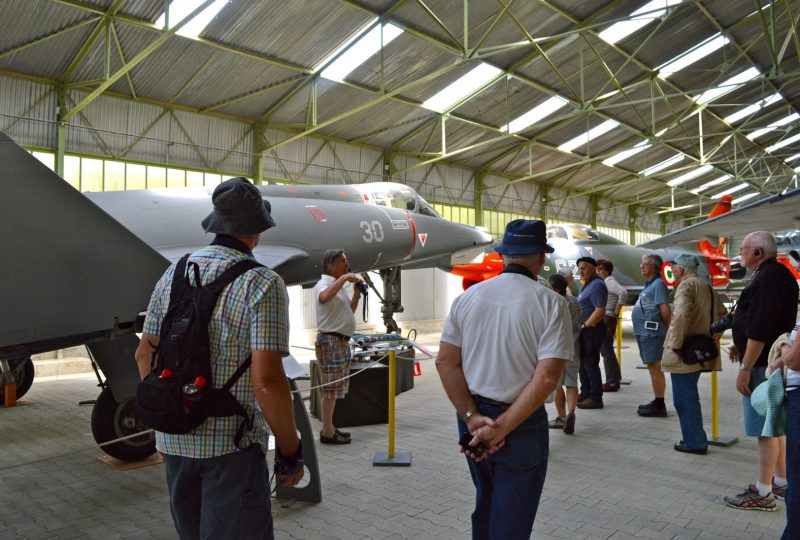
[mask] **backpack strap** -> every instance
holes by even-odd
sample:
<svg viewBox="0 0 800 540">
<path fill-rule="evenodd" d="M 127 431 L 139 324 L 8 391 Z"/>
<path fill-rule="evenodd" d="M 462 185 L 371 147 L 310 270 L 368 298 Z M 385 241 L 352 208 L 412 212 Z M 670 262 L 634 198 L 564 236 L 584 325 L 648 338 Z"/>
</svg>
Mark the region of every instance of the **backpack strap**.
<svg viewBox="0 0 800 540">
<path fill-rule="evenodd" d="M 213 281 L 206 286 L 209 290 L 217 289 L 220 291 L 226 286 L 232 282 L 237 278 L 248 271 L 255 268 L 265 266 L 252 259 L 246 259 L 235 264 L 226 270 Z"/>
<path fill-rule="evenodd" d="M 176 264 L 172 279 L 170 297 L 170 305 L 173 305 L 176 300 L 181 294 L 184 288 L 188 286 L 186 275 L 187 262 L 189 258 L 190 254 L 186 253 Z"/>
</svg>

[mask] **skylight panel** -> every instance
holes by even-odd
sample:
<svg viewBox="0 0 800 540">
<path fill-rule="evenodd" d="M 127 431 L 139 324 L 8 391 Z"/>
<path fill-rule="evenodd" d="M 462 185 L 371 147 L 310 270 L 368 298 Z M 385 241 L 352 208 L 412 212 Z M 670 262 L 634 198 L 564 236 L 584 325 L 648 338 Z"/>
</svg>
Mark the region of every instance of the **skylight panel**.
<svg viewBox="0 0 800 540">
<path fill-rule="evenodd" d="M 639 172 L 640 175 L 647 176 L 651 175 L 666 168 L 678 163 L 684 159 L 684 154 L 678 154 L 676 155 L 656 164 L 649 167 Z"/>
<path fill-rule="evenodd" d="M 719 85 L 704 92 L 693 99 L 699 104 L 703 104 L 708 103 L 738 88 L 747 82 L 759 76 L 760 72 L 756 67 L 752 67 L 728 79 Z"/>
<path fill-rule="evenodd" d="M 657 68 L 659 78 L 665 79 L 705 57 L 729 43 L 729 39 L 721 34 L 716 34 L 689 50 L 674 58 Z"/>
<path fill-rule="evenodd" d="M 729 180 L 731 176 L 726 174 L 721 176 L 706 183 L 695 189 L 691 190 L 691 193 L 698 194 L 707 189 L 723 183 Z"/>
<path fill-rule="evenodd" d="M 731 124 L 741 119 L 751 115 L 763 108 L 765 108 L 780 100 L 783 96 L 779 93 L 775 93 L 767 98 L 750 105 L 724 118 L 725 121 Z"/>
<path fill-rule="evenodd" d="M 561 108 L 568 104 L 568 101 L 559 96 L 553 96 L 512 121 L 502 129 L 509 133 L 516 133 L 551 115 Z"/>
<path fill-rule="evenodd" d="M 587 144 L 593 140 L 599 137 L 620 125 L 617 121 L 609 119 L 586 132 L 564 143 L 557 148 L 564 152 L 569 152 L 579 147 Z"/>
<path fill-rule="evenodd" d="M 771 153 L 774 151 L 789 145 L 795 142 L 800 139 L 800 134 L 797 134 L 791 137 L 780 141 L 766 148 L 767 152 Z"/>
<path fill-rule="evenodd" d="M 611 44 L 614 44 L 628 36 L 657 19 L 663 16 L 666 12 L 668 7 L 679 4 L 683 0 L 652 0 L 639 9 L 630 14 L 630 19 L 618 22 L 612 25 L 598 34 L 600 38 Z"/>
<path fill-rule="evenodd" d="M 780 119 L 769 125 L 763 128 L 757 130 L 746 135 L 749 139 L 754 140 L 757 138 L 795 120 L 800 118 L 800 114 L 794 113 L 790 115 Z"/>
<path fill-rule="evenodd" d="M 786 161 L 788 163 L 797 159 L 800 158 L 800 153 L 793 155 L 785 159 L 785 163 Z"/>
<path fill-rule="evenodd" d="M 608 166 L 612 166 L 633 156 L 648 148 L 653 145 L 649 141 L 643 140 L 630 148 L 622 151 L 602 161 L 602 163 Z"/>
<path fill-rule="evenodd" d="M 726 190 L 718 193 L 712 196 L 713 198 L 717 199 L 723 196 L 723 195 L 727 195 L 738 192 L 747 188 L 751 186 L 747 183 L 742 183 L 738 185 L 730 188 Z"/>
<path fill-rule="evenodd" d="M 681 185 L 690 180 L 708 172 L 714 168 L 710 165 L 703 165 L 703 166 L 688 172 L 669 181 L 667 183 L 668 186 L 673 187 Z"/>
<path fill-rule="evenodd" d="M 732 204 L 739 204 L 756 196 L 760 194 L 757 192 L 753 192 L 748 194 L 747 194 L 740 197 L 736 199 L 732 200 Z"/>
<path fill-rule="evenodd" d="M 395 25 L 388 23 L 384 25 L 377 25 L 371 30 L 360 38 L 356 35 L 336 50 L 323 61 L 320 66 L 324 65 L 332 58 L 337 58 L 320 73 L 321 77 L 338 82 L 343 82 L 348 75 L 381 49 L 381 45 L 386 46 L 404 31 Z M 339 55 L 344 49 L 345 52 Z M 369 24 L 374 24 L 374 20 Z"/>
<path fill-rule="evenodd" d="M 228 2 L 228 0 L 216 0 L 175 33 L 179 35 L 190 38 L 197 38 L 211 21 L 222 9 Z M 169 5 L 169 28 L 175 27 L 203 3 L 204 0 L 172 0 Z M 166 13 L 162 13 L 155 23 L 157 27 L 163 28 L 166 20 Z"/>
<path fill-rule="evenodd" d="M 485 63 L 480 64 L 423 103 L 422 107 L 438 112 L 443 112 L 469 95 L 481 87 L 485 85 L 497 77 L 503 72 L 500 69 Z"/>
</svg>

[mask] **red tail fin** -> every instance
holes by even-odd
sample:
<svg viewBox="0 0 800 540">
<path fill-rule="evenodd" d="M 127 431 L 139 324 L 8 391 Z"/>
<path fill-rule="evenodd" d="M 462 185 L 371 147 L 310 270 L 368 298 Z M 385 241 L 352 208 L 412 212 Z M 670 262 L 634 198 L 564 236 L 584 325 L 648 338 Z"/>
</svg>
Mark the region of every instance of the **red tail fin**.
<svg viewBox="0 0 800 540">
<path fill-rule="evenodd" d="M 732 200 L 732 195 L 723 195 L 713 209 L 709 215 L 707 219 L 711 219 L 724 214 L 731 210 Z"/>
<path fill-rule="evenodd" d="M 730 267 L 729 261 L 725 255 L 724 250 L 726 239 L 722 237 L 716 246 L 706 240 L 698 241 L 697 247 L 709 260 L 709 271 L 711 276 L 713 286 L 722 286 L 728 283 L 728 274 Z M 710 213 L 708 219 L 711 219 L 729 212 L 731 208 L 732 197 L 729 195 L 723 195 Z"/>
</svg>

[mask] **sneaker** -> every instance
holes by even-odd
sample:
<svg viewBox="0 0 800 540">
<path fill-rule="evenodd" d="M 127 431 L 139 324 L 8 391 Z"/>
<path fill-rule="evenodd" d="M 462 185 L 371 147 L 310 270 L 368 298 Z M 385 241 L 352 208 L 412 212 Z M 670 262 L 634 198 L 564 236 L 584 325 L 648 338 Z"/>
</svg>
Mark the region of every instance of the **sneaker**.
<svg viewBox="0 0 800 540">
<path fill-rule="evenodd" d="M 563 430 L 565 434 L 570 434 L 570 435 L 574 433 L 575 425 L 575 414 L 574 413 L 567 415 Z"/>
<path fill-rule="evenodd" d="M 603 384 L 602 388 L 604 393 L 607 392 L 618 392 L 620 387 L 619 388 L 619 384 L 613 384 L 605 383 L 607 384 Z"/>
<path fill-rule="evenodd" d="M 655 401 L 644 405 L 640 405 L 637 411 L 638 414 L 643 417 L 667 417 L 667 411 L 665 405 L 656 405 Z"/>
<path fill-rule="evenodd" d="M 565 421 L 564 419 L 560 417 L 556 417 L 556 418 L 549 422 L 548 425 L 550 429 L 564 429 L 565 425 Z"/>
<path fill-rule="evenodd" d="M 773 480 L 772 487 L 772 494 L 777 500 L 782 501 L 785 499 L 786 492 L 788 485 L 781 487 L 776 485 Z"/>
<path fill-rule="evenodd" d="M 771 512 L 776 511 L 776 506 L 775 497 L 771 494 L 764 496 L 760 495 L 755 485 L 751 484 L 745 491 L 732 497 L 727 496 L 723 498 L 727 505 L 734 508 L 749 510 L 757 510 Z"/>
<path fill-rule="evenodd" d="M 590 398 L 589 398 L 577 403 L 577 407 L 581 409 L 601 409 L 605 407 L 602 401 L 596 401 Z"/>
</svg>

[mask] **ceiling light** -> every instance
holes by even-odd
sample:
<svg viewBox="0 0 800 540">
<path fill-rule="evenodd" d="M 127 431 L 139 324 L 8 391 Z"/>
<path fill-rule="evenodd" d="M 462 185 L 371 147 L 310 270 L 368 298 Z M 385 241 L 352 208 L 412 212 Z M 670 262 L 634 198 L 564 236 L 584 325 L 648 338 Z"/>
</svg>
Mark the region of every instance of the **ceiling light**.
<svg viewBox="0 0 800 540">
<path fill-rule="evenodd" d="M 744 108 L 724 118 L 725 121 L 731 124 L 756 112 L 773 104 L 781 99 L 782 95 L 780 93 L 776 93 L 766 98 Z"/>
<path fill-rule="evenodd" d="M 616 43 L 645 26 L 654 20 L 660 18 L 666 13 L 669 6 L 679 4 L 683 0 L 652 0 L 637 10 L 631 13 L 630 19 L 618 22 L 612 25 L 598 34 L 600 38 L 611 44 Z"/>
<path fill-rule="evenodd" d="M 568 101 L 559 96 L 553 96 L 512 121 L 503 128 L 503 131 L 510 133 L 516 133 L 551 115 L 561 108 L 568 104 Z"/>
<path fill-rule="evenodd" d="M 673 187 L 680 185 L 709 171 L 712 170 L 712 165 L 703 165 L 703 166 L 688 172 L 669 181 L 667 183 L 668 186 Z"/>
<path fill-rule="evenodd" d="M 729 39 L 721 34 L 717 34 L 702 42 L 693 48 L 670 60 L 664 64 L 657 68 L 658 73 L 658 77 L 664 79 L 694 63 L 729 43 Z"/>
<path fill-rule="evenodd" d="M 587 144 L 596 138 L 620 125 L 617 121 L 609 119 L 586 132 L 564 143 L 557 148 L 564 152 L 569 152 L 579 147 Z"/>
<path fill-rule="evenodd" d="M 751 185 L 747 183 L 742 183 L 738 185 L 716 194 L 711 197 L 717 199 L 725 195 L 732 194 L 747 188 Z"/>
<path fill-rule="evenodd" d="M 760 71 L 756 67 L 752 67 L 728 79 L 719 85 L 704 92 L 697 97 L 693 98 L 696 103 L 701 104 L 708 103 L 732 91 L 760 75 Z"/>
<path fill-rule="evenodd" d="M 695 189 L 691 190 L 690 189 L 691 193 L 698 194 L 707 189 L 725 182 L 731 178 L 731 176 L 726 174 L 721 176 L 706 183 Z"/>
<path fill-rule="evenodd" d="M 739 204 L 760 194 L 758 193 L 760 192 L 754 192 L 742 196 L 736 199 L 732 200 L 732 204 Z"/>
<path fill-rule="evenodd" d="M 793 155 L 785 159 L 784 161 L 788 163 L 797 159 L 800 158 L 800 153 Z"/>
<path fill-rule="evenodd" d="M 422 107 L 441 113 L 450 108 L 475 91 L 488 83 L 497 77 L 503 72 L 500 69 L 485 63 L 480 64 L 436 94 L 423 103 Z"/>
<path fill-rule="evenodd" d="M 767 152 L 771 153 L 774 151 L 789 145 L 800 139 L 800 134 L 797 134 L 789 138 L 782 140 L 766 148 Z"/>
<path fill-rule="evenodd" d="M 651 175 L 666 168 L 683 160 L 685 156 L 682 154 L 678 154 L 647 168 L 639 172 L 640 175 L 647 176 Z"/>
<path fill-rule="evenodd" d="M 319 66 L 325 65 L 332 58 L 337 58 L 321 72 L 320 76 L 333 81 L 342 82 L 350 73 L 385 46 L 402 34 L 403 30 L 391 24 L 377 25 L 358 39 L 359 32 L 325 59 Z"/>
<path fill-rule="evenodd" d="M 197 38 L 211 21 L 228 2 L 228 0 L 216 0 L 194 17 L 176 32 L 179 35 L 190 38 Z M 169 28 L 174 28 L 202 4 L 204 0 L 172 0 L 169 5 Z M 166 13 L 162 13 L 155 23 L 156 27 L 163 28 L 165 24 L 166 17 Z"/>
<path fill-rule="evenodd" d="M 800 114 L 794 113 L 790 115 L 780 119 L 773 123 L 763 128 L 757 130 L 751 133 L 746 135 L 749 139 L 754 140 L 757 138 L 797 119 L 800 118 Z"/>
<path fill-rule="evenodd" d="M 608 166 L 612 166 L 633 156 L 648 148 L 653 145 L 649 141 L 644 140 L 630 148 L 622 151 L 602 161 L 602 163 Z"/>
</svg>

